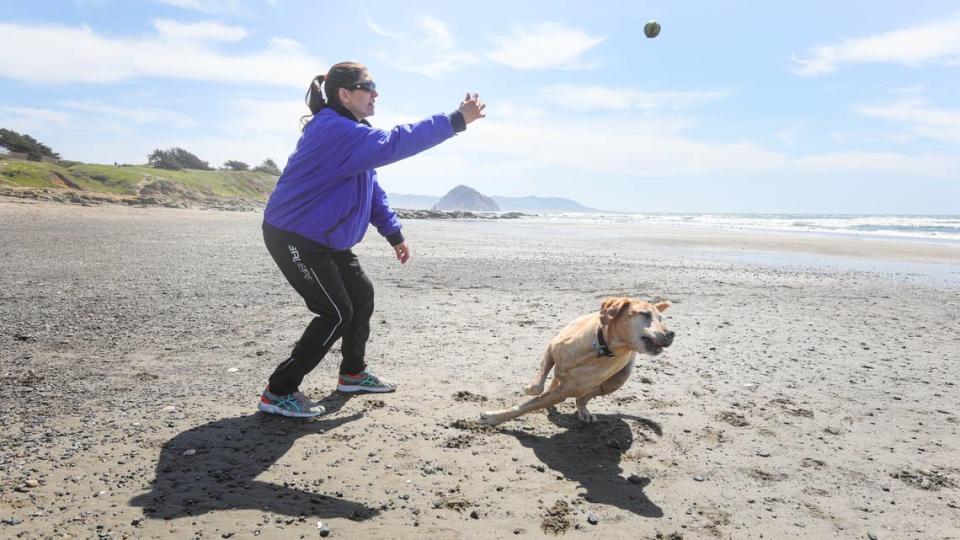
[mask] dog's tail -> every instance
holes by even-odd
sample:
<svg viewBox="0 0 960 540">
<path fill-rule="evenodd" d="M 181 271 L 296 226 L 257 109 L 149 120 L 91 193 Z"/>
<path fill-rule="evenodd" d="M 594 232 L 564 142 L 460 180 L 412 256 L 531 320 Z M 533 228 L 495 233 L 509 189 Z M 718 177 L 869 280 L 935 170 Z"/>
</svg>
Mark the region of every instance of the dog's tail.
<svg viewBox="0 0 960 540">
<path fill-rule="evenodd" d="M 524 387 L 525 394 L 530 395 L 540 395 L 544 389 L 544 384 L 549 373 L 553 369 L 555 362 L 548 347 L 543 353 L 541 357 L 541 364 L 539 370 L 530 384 Z"/>
</svg>

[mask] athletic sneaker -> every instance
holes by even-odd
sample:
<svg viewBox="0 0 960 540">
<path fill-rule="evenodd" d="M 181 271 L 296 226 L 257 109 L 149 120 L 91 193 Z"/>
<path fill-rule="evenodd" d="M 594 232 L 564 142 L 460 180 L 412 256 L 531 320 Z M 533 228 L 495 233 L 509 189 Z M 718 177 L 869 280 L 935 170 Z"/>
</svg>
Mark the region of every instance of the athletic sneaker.
<svg viewBox="0 0 960 540">
<path fill-rule="evenodd" d="M 338 383 L 337 390 L 341 392 L 358 393 L 379 393 L 394 392 L 396 389 L 396 385 L 382 380 L 368 370 L 365 370 L 356 375 L 352 375 L 340 374 Z"/>
<path fill-rule="evenodd" d="M 314 417 L 323 414 L 325 411 L 324 407 L 306 398 L 301 392 L 285 395 L 277 395 L 272 393 L 265 389 L 260 398 L 258 405 L 258 409 L 266 413 L 292 417 L 298 417 L 305 418 Z"/>
</svg>

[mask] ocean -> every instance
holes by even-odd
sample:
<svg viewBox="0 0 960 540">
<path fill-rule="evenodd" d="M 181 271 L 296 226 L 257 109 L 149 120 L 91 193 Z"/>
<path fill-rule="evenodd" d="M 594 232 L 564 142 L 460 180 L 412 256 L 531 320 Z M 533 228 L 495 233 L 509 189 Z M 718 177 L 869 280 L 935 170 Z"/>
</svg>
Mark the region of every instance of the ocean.
<svg viewBox="0 0 960 540">
<path fill-rule="evenodd" d="M 732 214 L 696 213 L 559 213 L 555 214 L 532 214 L 525 216 L 524 220 L 539 221 L 595 223 L 638 223 L 654 225 L 696 226 L 704 228 L 788 232 L 814 234 L 871 237 L 885 237 L 953 243 L 960 243 L 960 215 L 854 215 L 832 214 L 764 214 L 754 213 Z"/>
</svg>

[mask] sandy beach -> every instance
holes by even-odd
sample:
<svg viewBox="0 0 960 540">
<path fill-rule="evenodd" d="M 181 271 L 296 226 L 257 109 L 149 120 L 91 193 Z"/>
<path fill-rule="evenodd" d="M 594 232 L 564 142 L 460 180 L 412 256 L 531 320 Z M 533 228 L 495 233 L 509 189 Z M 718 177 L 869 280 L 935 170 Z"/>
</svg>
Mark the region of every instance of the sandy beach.
<svg viewBox="0 0 960 540">
<path fill-rule="evenodd" d="M 960 538 L 960 245 L 616 224 L 554 224 L 507 220 L 406 220 L 403 228 L 414 255 L 403 267 L 374 230 L 356 250 L 378 293 L 368 354 L 371 368 L 401 386 L 396 394 L 350 397 L 333 393 L 340 355 L 337 347 L 307 379 L 303 391 L 326 405 L 328 414 L 309 422 L 257 414 L 255 404 L 269 374 L 296 342 L 311 316 L 270 259 L 261 241 L 260 213 L 69 205 L 0 199 L 0 530 L 4 538 L 489 538 L 559 536 L 609 538 Z M 547 341 L 570 320 L 597 309 L 603 297 L 624 295 L 672 302 L 665 321 L 676 334 L 675 344 L 657 358 L 642 358 L 630 381 L 617 392 L 590 402 L 598 424 L 580 424 L 571 401 L 489 429 L 475 423 L 481 411 L 517 404 Z"/>
</svg>

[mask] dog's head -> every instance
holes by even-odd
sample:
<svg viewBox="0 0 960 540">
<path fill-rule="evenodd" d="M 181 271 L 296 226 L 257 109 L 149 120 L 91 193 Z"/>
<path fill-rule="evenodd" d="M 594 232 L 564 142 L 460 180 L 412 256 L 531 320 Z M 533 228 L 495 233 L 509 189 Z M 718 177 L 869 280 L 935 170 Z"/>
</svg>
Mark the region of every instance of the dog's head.
<svg viewBox="0 0 960 540">
<path fill-rule="evenodd" d="M 664 325 L 661 315 L 670 306 L 670 302 L 661 302 L 654 304 L 639 299 L 622 297 L 604 299 L 600 311 L 600 321 L 610 342 L 617 337 L 638 352 L 656 356 L 672 344 L 675 334 Z"/>
</svg>

